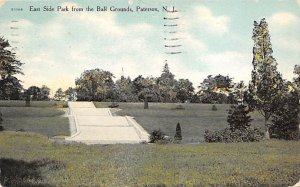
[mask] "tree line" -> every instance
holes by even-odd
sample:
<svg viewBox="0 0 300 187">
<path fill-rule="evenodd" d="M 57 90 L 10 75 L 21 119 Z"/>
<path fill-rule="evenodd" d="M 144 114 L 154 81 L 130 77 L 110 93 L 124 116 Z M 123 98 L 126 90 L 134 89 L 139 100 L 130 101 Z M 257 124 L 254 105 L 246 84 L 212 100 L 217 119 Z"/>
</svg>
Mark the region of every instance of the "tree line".
<svg viewBox="0 0 300 187">
<path fill-rule="evenodd" d="M 75 81 L 76 88 L 69 87 L 65 92 L 60 88 L 55 92 L 54 99 L 59 100 L 95 101 L 118 102 L 136 102 L 145 101 L 145 107 L 148 102 L 180 102 L 203 103 L 225 103 L 236 104 L 247 107 L 239 107 L 240 110 L 257 111 L 263 116 L 265 127 L 265 137 L 270 139 L 270 134 L 275 134 L 278 136 L 292 136 L 293 132 L 299 131 L 298 124 L 300 85 L 300 65 L 295 65 L 294 70 L 295 78 L 291 81 L 284 80 L 281 74 L 277 69 L 277 63 L 274 57 L 267 23 L 265 19 L 261 19 L 260 23 L 254 22 L 253 34 L 252 38 L 254 42 L 253 53 L 251 80 L 248 86 L 242 81 L 238 83 L 234 83 L 232 77 L 221 75 L 207 76 L 198 87 L 200 91 L 196 92 L 192 82 L 187 79 L 175 79 L 175 75 L 171 72 L 167 62 L 164 66 L 160 77 L 144 77 L 140 75 L 132 80 L 128 77 L 121 76 L 121 78 L 115 81 L 113 80 L 114 76 L 111 72 L 100 69 L 85 70 Z M 22 63 L 16 58 L 15 53 L 9 50 L 10 46 L 8 41 L 1 37 L 0 42 L 0 99 L 12 99 L 49 100 L 50 89 L 45 85 L 40 88 L 36 86 L 32 86 L 27 89 L 23 89 L 21 82 L 15 75 L 22 74 Z M 283 132 L 291 131 L 291 133 L 279 134 Z"/>
</svg>

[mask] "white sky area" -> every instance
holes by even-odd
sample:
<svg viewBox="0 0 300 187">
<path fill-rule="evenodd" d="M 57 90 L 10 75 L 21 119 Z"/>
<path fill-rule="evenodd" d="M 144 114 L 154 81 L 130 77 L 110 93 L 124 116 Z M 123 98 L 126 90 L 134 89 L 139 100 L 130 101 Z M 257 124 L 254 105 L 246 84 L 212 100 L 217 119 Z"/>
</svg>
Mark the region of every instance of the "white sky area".
<svg viewBox="0 0 300 187">
<path fill-rule="evenodd" d="M 215 75 L 219 74 L 233 76 L 235 83 L 243 79 L 247 84 L 251 76 L 252 64 L 252 56 L 253 40 L 251 39 L 254 19 L 258 22 L 263 18 L 267 20 L 275 57 L 278 63 L 278 70 L 282 73 L 284 78 L 289 80 L 293 78 L 293 66 L 300 63 L 300 0 L 269 0 L 225 1 L 190 1 L 194 3 L 184 3 L 180 1 L 172 1 L 180 11 L 171 15 L 179 18 L 176 37 L 182 38 L 177 44 L 183 45 L 178 49 L 184 53 L 176 55 L 168 55 L 163 45 L 170 44 L 163 40 L 166 36 L 163 17 L 170 16 L 163 12 L 164 0 L 153 4 L 148 1 L 109 1 L 105 3 L 108 7 L 112 5 L 122 7 L 130 5 L 134 10 L 136 6 L 158 7 L 160 13 L 146 13 L 84 12 L 80 13 L 76 12 L 29 12 L 29 6 L 41 7 L 47 4 L 33 1 L 25 2 L 6 1 L 0 0 L 0 35 L 9 40 L 13 48 L 17 47 L 16 54 L 19 60 L 24 62 L 23 70 L 25 75 L 19 77 L 23 82 L 24 87 L 47 85 L 54 93 L 60 86 L 64 89 L 70 86 L 75 86 L 75 80 L 85 70 L 97 68 L 110 71 L 115 75 L 116 79 L 120 78 L 123 67 L 125 76 L 130 76 L 132 80 L 139 75 L 148 76 L 160 76 L 165 60 L 167 60 L 171 71 L 178 78 L 187 78 L 191 80 L 196 88 L 210 74 Z M 98 5 L 102 1 L 72 2 L 53 1 L 53 6 L 84 7 Z M 23 8 L 22 12 L 12 12 L 11 8 Z M 12 30 L 11 27 L 18 27 L 18 30 Z M 15 19 L 19 22 L 11 22 Z"/>
</svg>

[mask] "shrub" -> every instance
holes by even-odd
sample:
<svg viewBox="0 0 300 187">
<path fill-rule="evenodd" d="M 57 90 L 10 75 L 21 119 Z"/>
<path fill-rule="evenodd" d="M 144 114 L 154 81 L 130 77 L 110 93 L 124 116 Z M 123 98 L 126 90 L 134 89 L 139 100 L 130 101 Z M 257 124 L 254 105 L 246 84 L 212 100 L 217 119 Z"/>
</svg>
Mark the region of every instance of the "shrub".
<svg viewBox="0 0 300 187">
<path fill-rule="evenodd" d="M 181 105 L 177 105 L 175 109 L 178 110 L 184 110 L 185 108 Z"/>
<path fill-rule="evenodd" d="M 218 110 L 216 106 L 214 105 L 212 105 L 212 111 L 217 111 Z"/>
<path fill-rule="evenodd" d="M 0 125 L 0 131 L 4 131 L 4 127 Z"/>
<path fill-rule="evenodd" d="M 180 123 L 177 123 L 176 128 L 176 134 L 175 132 L 174 140 L 182 140 L 182 136 Z"/>
<path fill-rule="evenodd" d="M 239 105 L 237 106 L 233 105 L 229 111 L 228 114 L 227 120 L 229 127 L 219 131 L 205 131 L 204 138 L 206 142 L 223 142 L 227 143 L 236 142 L 250 142 L 259 141 L 263 139 L 263 133 L 262 133 L 256 128 L 252 128 L 250 127 L 250 123 L 252 120 L 250 116 L 247 114 L 249 114 L 249 110 L 247 110 L 245 105 Z"/>
<path fill-rule="evenodd" d="M 228 113 L 227 121 L 230 127 L 230 130 L 233 131 L 238 130 L 243 131 L 250 127 L 250 123 L 252 120 L 250 116 L 247 114 L 249 114 L 249 110 L 247 110 L 245 105 L 232 105 L 231 108 Z"/>
<path fill-rule="evenodd" d="M 150 139 L 149 143 L 159 143 L 161 141 L 165 140 L 165 134 L 159 129 L 157 130 L 153 130 L 150 134 Z"/>
<path fill-rule="evenodd" d="M 119 107 L 119 104 L 115 102 L 112 102 L 109 106 L 109 108 L 115 108 Z"/>
<path fill-rule="evenodd" d="M 255 142 L 259 141 L 263 139 L 264 135 L 263 133 L 258 130 L 260 129 L 254 128 L 248 128 L 247 130 L 243 131 L 239 130 L 233 131 L 230 130 L 230 128 L 225 128 L 224 130 L 216 131 L 212 131 L 206 130 L 204 136 L 205 142 L 211 143 L 216 142 L 232 143 L 233 142 Z"/>
</svg>

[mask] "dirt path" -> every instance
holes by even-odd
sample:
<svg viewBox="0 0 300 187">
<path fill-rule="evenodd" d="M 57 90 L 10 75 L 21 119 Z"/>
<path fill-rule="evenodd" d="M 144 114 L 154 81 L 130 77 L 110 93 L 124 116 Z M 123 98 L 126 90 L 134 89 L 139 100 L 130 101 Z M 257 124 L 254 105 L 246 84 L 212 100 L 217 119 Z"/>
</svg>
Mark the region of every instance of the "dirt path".
<svg viewBox="0 0 300 187">
<path fill-rule="evenodd" d="M 148 141 L 149 134 L 131 117 L 127 116 L 123 117 L 119 116 L 112 116 L 109 108 L 96 108 L 92 102 L 69 102 L 70 117 L 69 118 L 74 120 L 72 122 L 70 119 L 70 127 L 73 133 L 72 133 L 71 137 L 66 138 L 66 140 L 80 142 L 88 144 L 107 144 L 130 143 L 139 143 L 143 142 Z"/>
</svg>

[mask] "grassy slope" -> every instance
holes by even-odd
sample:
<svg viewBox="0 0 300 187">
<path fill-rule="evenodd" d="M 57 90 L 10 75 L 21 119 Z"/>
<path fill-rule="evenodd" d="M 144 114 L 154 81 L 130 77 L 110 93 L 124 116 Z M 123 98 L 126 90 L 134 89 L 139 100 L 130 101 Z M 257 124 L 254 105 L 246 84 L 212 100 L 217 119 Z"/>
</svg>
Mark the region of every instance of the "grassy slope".
<svg viewBox="0 0 300 187">
<path fill-rule="evenodd" d="M 14 131 L 19 130 L 29 131 L 39 133 L 51 137 L 57 135 L 70 135 L 69 129 L 68 118 L 60 117 L 65 112 L 56 108 L 56 107 L 60 105 L 55 102 L 48 101 L 46 102 L 32 102 L 31 105 L 33 107 L 24 107 L 24 101 L 0 101 L 0 109 L 3 115 L 3 120 L 4 118 L 3 125 L 5 130 L 10 130 Z"/>
<path fill-rule="evenodd" d="M 227 122 L 228 109 L 230 108 L 230 105 L 216 105 L 217 111 L 211 111 L 212 105 L 210 104 L 182 104 L 186 110 L 175 110 L 176 106 L 180 104 L 167 103 L 149 103 L 149 109 L 147 110 L 143 109 L 143 103 L 119 103 L 122 110 L 116 113 L 119 115 L 125 115 L 134 116 L 137 121 L 149 132 L 155 129 L 160 129 L 169 136 L 173 137 L 175 133 L 176 125 L 178 122 L 181 124 L 183 139 L 184 143 L 200 142 L 204 140 L 204 134 L 205 130 L 219 130 L 228 127 Z M 255 120 L 251 123 L 255 126 L 261 128 L 263 124 L 263 120 L 257 113 L 253 113 L 251 117 Z M 96 107 L 106 107 L 111 103 L 101 103 L 95 102 Z"/>
<path fill-rule="evenodd" d="M 38 160 L 46 158 L 53 161 L 57 161 L 64 164 L 64 168 L 55 171 L 48 168 L 41 168 L 39 171 L 42 177 L 41 183 L 58 186 L 115 186 L 155 184 L 165 184 L 169 186 L 176 184 L 208 186 L 286 186 L 294 184 L 299 180 L 300 172 L 300 141 L 296 142 L 278 141 L 270 141 L 257 143 L 217 144 L 179 145 L 112 145 L 104 146 L 64 145 L 51 142 L 43 136 L 19 132 L 0 132 L 0 158 L 5 157 L 20 160 L 29 161 Z"/>
</svg>

